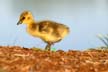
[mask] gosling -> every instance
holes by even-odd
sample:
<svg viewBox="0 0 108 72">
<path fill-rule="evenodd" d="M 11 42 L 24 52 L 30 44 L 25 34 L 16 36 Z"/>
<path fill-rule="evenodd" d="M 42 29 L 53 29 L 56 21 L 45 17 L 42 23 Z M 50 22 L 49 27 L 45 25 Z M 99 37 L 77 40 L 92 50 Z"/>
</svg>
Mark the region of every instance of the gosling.
<svg viewBox="0 0 108 72">
<path fill-rule="evenodd" d="M 37 37 L 41 39 L 46 43 L 48 44 L 46 45 L 45 50 L 46 50 L 50 51 L 51 47 L 52 44 L 53 46 L 53 44 L 58 42 L 62 40 L 69 32 L 69 27 L 68 27 L 65 25 L 52 21 L 47 20 L 38 22 L 34 20 L 34 18 L 31 12 L 29 11 L 25 11 L 21 13 L 19 20 L 17 24 L 17 25 L 22 24 L 26 24 L 27 26 L 26 31 L 31 35 L 35 37 Z"/>
</svg>

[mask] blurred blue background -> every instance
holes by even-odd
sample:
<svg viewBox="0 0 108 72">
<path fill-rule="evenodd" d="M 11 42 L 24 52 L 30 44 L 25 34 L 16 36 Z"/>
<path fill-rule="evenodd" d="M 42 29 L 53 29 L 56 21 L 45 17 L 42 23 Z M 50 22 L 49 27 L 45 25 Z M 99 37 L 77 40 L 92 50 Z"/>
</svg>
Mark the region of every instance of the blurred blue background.
<svg viewBox="0 0 108 72">
<path fill-rule="evenodd" d="M 26 33 L 26 26 L 24 25 L 17 26 L 16 24 L 18 20 L 20 13 L 24 11 L 24 10 L 28 10 L 32 12 L 34 17 L 36 18 L 34 19 L 38 21 L 43 20 L 51 20 L 62 23 L 70 27 L 70 34 L 67 36 L 60 42 L 54 45 L 53 47 L 59 49 L 67 50 L 71 49 L 78 50 L 83 50 L 89 48 L 93 48 L 105 45 L 97 38 L 96 34 L 107 34 L 108 32 L 108 0 L 0 0 L 0 45 L 4 46 L 4 45 L 8 46 L 7 45 L 11 46 L 15 45 L 27 47 L 33 47 L 44 48 L 45 44 L 46 45 L 43 41 L 38 38 L 35 38 Z"/>
</svg>

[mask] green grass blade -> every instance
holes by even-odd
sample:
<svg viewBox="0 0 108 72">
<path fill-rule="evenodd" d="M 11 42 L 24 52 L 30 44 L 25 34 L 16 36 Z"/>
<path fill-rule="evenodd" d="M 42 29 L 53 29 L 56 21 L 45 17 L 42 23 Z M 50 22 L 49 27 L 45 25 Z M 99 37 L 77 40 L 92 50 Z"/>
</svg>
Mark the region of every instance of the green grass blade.
<svg viewBox="0 0 108 72">
<path fill-rule="evenodd" d="M 98 37 L 108 48 L 108 42 L 104 41 L 106 40 L 105 36 L 101 35 L 98 35 Z"/>
</svg>

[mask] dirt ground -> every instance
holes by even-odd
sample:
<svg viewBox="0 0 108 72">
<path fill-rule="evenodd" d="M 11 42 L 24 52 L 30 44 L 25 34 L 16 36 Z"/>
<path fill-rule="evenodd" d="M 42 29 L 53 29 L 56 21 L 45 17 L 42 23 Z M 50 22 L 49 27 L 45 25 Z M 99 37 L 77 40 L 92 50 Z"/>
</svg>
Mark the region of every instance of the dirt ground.
<svg viewBox="0 0 108 72">
<path fill-rule="evenodd" d="M 108 50 L 99 50 L 83 51 L 78 51 L 70 50 L 66 52 L 65 52 L 61 50 L 59 50 L 55 52 L 47 51 L 35 50 L 26 48 L 22 48 L 18 46 L 0 46 L 0 72 L 108 72 Z"/>
</svg>

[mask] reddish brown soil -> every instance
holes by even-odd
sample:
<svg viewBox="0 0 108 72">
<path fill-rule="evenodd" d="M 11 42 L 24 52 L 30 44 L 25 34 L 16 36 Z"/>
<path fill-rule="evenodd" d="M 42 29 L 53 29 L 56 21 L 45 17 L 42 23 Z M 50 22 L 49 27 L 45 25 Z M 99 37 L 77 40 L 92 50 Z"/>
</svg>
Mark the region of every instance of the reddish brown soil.
<svg viewBox="0 0 108 72">
<path fill-rule="evenodd" d="M 0 49 L 0 72 L 108 72 L 108 51 L 97 50 L 87 51 L 76 51 L 70 50 L 66 52 L 65 52 L 61 50 L 55 52 L 45 51 L 39 51 L 38 49 L 38 51 L 26 48 L 23 48 L 16 46 L 11 47 L 7 46 L 1 46 Z"/>
</svg>

